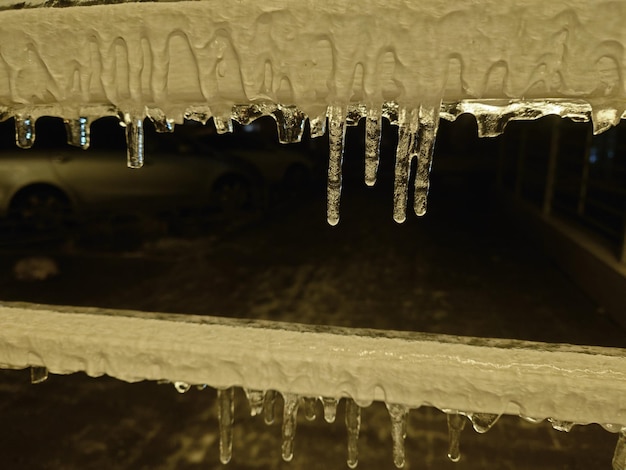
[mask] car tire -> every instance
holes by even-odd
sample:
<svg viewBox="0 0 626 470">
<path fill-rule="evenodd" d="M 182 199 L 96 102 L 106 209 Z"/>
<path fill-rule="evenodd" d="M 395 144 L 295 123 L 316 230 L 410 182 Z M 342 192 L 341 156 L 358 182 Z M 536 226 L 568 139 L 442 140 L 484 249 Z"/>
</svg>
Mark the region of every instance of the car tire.
<svg viewBox="0 0 626 470">
<path fill-rule="evenodd" d="M 225 214 L 234 214 L 245 210 L 249 208 L 251 204 L 251 188 L 249 182 L 239 176 L 231 175 L 222 178 L 215 183 L 212 192 L 212 199 L 213 203 L 218 210 Z"/>
<path fill-rule="evenodd" d="M 56 188 L 48 186 L 35 186 L 23 189 L 15 195 L 10 205 L 9 212 L 10 219 L 20 228 L 37 231 L 52 231 L 62 229 L 68 224 L 71 211 L 71 205 L 69 200 L 65 194 L 60 190 Z"/>
</svg>

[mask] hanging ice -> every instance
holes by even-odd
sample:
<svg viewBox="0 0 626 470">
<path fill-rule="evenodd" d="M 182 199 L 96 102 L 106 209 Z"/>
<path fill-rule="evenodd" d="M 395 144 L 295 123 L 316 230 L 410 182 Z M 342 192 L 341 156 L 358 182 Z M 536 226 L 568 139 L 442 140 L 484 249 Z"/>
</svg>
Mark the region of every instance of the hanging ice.
<svg viewBox="0 0 626 470">
<path fill-rule="evenodd" d="M 228 463 L 231 459 L 232 455 L 232 446 L 234 415 L 234 388 L 229 388 L 227 389 L 218 389 L 217 394 L 218 414 L 220 441 L 219 439 L 220 461 L 224 464 Z"/>
<path fill-rule="evenodd" d="M 294 106 L 283 106 L 279 105 L 277 109 L 272 114 L 277 123 L 278 135 L 279 141 L 284 144 L 300 142 L 304 131 L 306 116 L 301 110 Z"/>
<path fill-rule="evenodd" d="M 317 399 L 309 397 L 303 397 L 301 400 L 305 418 L 310 421 L 316 420 L 316 405 Z"/>
<path fill-rule="evenodd" d="M 415 144 L 418 137 L 417 135 L 419 122 L 418 115 L 419 111 L 415 109 L 400 108 L 398 114 L 398 142 L 396 150 L 396 157 L 394 181 L 394 200 L 393 217 L 396 222 L 401 223 L 406 220 L 406 214 L 408 194 L 409 177 L 412 159 L 417 155 Z"/>
<path fill-rule="evenodd" d="M 260 415 L 263 411 L 264 404 L 266 392 L 259 390 L 244 389 L 245 394 L 248 400 L 250 407 L 250 412 L 251 416 L 255 416 Z"/>
<path fill-rule="evenodd" d="M 90 144 L 90 123 L 88 117 L 80 117 L 75 119 L 64 119 L 64 123 L 67 135 L 67 144 L 83 149 L 87 149 Z"/>
<path fill-rule="evenodd" d="M 122 118 L 122 123 L 126 129 L 127 157 L 127 166 L 132 169 L 137 169 L 142 167 L 144 163 L 144 140 L 143 117 L 139 117 L 132 115 L 129 113 L 123 113 Z"/>
<path fill-rule="evenodd" d="M 23 149 L 29 149 L 34 145 L 35 139 L 35 120 L 31 115 L 17 114 L 15 117 L 15 126 L 16 144 Z"/>
<path fill-rule="evenodd" d="M 415 193 L 414 200 L 414 210 L 416 215 L 421 216 L 426 215 L 427 204 L 427 200 L 430 184 L 430 175 L 432 164 L 432 160 L 439 122 L 439 118 L 440 104 L 433 107 L 426 107 L 421 105 L 419 109 L 419 121 L 417 141 L 418 151 L 418 158 L 414 184 Z"/>
<path fill-rule="evenodd" d="M 31 384 L 37 384 L 42 383 L 48 379 L 48 370 L 46 367 L 38 366 L 31 366 L 30 370 Z"/>
<path fill-rule="evenodd" d="M 490 430 L 500 417 L 500 415 L 488 413 L 464 413 L 470 420 L 475 431 L 479 433 L 485 433 Z"/>
<path fill-rule="evenodd" d="M 551 418 L 547 419 L 551 424 L 553 428 L 554 429 L 563 432 L 568 432 L 572 429 L 575 424 L 576 423 L 571 422 L 558 420 Z"/>
<path fill-rule="evenodd" d="M 214 125 L 218 134 L 233 133 L 233 125 L 231 117 L 213 116 Z"/>
<path fill-rule="evenodd" d="M 337 407 L 338 403 L 338 399 L 326 397 L 321 397 L 322 402 L 324 411 L 324 418 L 327 423 L 333 423 L 336 418 Z"/>
<path fill-rule="evenodd" d="M 169 133 L 174 132 L 175 123 L 174 119 L 168 118 L 162 110 L 158 108 L 148 108 L 146 113 L 147 115 L 153 123 L 156 131 L 160 133 Z"/>
<path fill-rule="evenodd" d="M 393 444 L 393 455 L 394 465 L 398 468 L 403 468 L 405 464 L 405 452 L 404 441 L 406 437 L 406 433 L 407 419 L 409 411 L 408 407 L 404 405 L 386 403 L 387 408 L 391 419 L 391 433 Z"/>
<path fill-rule="evenodd" d="M 342 166 L 346 127 L 345 118 L 346 112 L 344 107 L 334 105 L 328 107 L 329 156 L 329 160 L 327 190 L 327 220 L 330 225 L 337 225 L 340 217 L 339 213 L 342 183 Z"/>
<path fill-rule="evenodd" d="M 370 106 L 367 111 L 365 131 L 366 132 L 365 151 L 365 183 L 369 186 L 374 186 L 376 182 L 380 155 L 380 147 L 382 123 L 381 120 L 381 109 Z"/>
<path fill-rule="evenodd" d="M 353 469 L 357 467 L 358 461 L 358 440 L 360 431 L 361 419 L 361 409 L 354 400 L 348 398 L 345 402 L 345 423 L 347 431 L 347 466 Z"/>
<path fill-rule="evenodd" d="M 288 462 L 293 459 L 294 442 L 297 424 L 297 415 L 299 402 L 299 398 L 296 394 L 283 394 L 284 403 L 282 432 L 282 457 L 284 461 Z"/>
<path fill-rule="evenodd" d="M 264 420 L 267 425 L 273 424 L 275 419 L 275 404 L 277 392 L 272 390 L 268 390 L 265 394 L 264 400 L 263 407 Z"/>
<path fill-rule="evenodd" d="M 182 394 L 185 393 L 190 390 L 191 386 L 191 385 L 185 382 L 177 381 L 178 382 L 174 382 L 174 386 L 177 392 Z"/>
<path fill-rule="evenodd" d="M 453 462 L 457 462 L 461 459 L 460 446 L 460 437 L 466 423 L 466 417 L 457 413 L 447 413 L 447 419 L 449 439 L 448 458 Z"/>
</svg>

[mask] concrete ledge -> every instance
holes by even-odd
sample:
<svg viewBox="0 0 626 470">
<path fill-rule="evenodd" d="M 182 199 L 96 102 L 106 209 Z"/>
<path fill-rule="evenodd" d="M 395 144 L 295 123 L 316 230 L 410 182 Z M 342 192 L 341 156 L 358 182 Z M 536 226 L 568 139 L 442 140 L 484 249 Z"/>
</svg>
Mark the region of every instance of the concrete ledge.
<svg viewBox="0 0 626 470">
<path fill-rule="evenodd" d="M 377 399 L 416 407 L 427 405 L 466 412 L 503 413 L 571 422 L 626 425 L 626 350 L 549 344 L 517 341 L 322 327 L 180 315 L 14 304 L 4 304 L 0 309 L 0 368 L 43 366 L 53 373 L 64 374 L 83 371 L 92 376 L 108 375 L 125 381 L 154 380 L 181 381 L 218 387 L 238 386 L 262 390 L 270 389 L 307 396 L 351 397 L 363 405 Z"/>
</svg>

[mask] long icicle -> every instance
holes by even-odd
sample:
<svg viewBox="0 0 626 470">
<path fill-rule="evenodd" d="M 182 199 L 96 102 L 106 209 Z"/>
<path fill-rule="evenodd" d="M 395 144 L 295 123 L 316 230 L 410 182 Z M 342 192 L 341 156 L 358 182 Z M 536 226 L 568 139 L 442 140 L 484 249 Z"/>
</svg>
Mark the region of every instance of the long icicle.
<svg viewBox="0 0 626 470">
<path fill-rule="evenodd" d="M 427 199 L 430 186 L 430 174 L 432 166 L 432 161 L 439 122 L 440 103 L 438 106 L 428 107 L 421 105 L 419 109 L 419 124 L 417 140 L 418 152 L 419 152 L 414 185 L 415 190 L 414 197 L 414 210 L 417 216 L 425 216 L 427 208 Z"/>
<path fill-rule="evenodd" d="M 447 413 L 447 420 L 449 440 L 448 457 L 452 462 L 457 462 L 461 459 L 460 446 L 460 437 L 466 423 L 466 417 L 457 413 Z"/>
<path fill-rule="evenodd" d="M 282 433 L 283 442 L 282 443 L 282 457 L 284 461 L 288 462 L 293 459 L 294 442 L 297 424 L 297 416 L 299 401 L 298 395 L 294 394 L 283 394 L 284 404 L 283 416 Z"/>
<path fill-rule="evenodd" d="M 17 114 L 15 117 L 15 137 L 17 146 L 23 149 L 30 149 L 34 144 L 36 135 L 35 130 L 35 118 L 28 114 Z"/>
<path fill-rule="evenodd" d="M 403 468 L 405 464 L 405 452 L 404 441 L 406 437 L 406 428 L 409 409 L 406 405 L 390 404 L 386 404 L 391 420 L 391 432 L 393 444 L 393 455 L 394 465 L 398 468 Z"/>
<path fill-rule="evenodd" d="M 268 390 L 265 394 L 263 406 L 263 410 L 264 420 L 267 425 L 273 424 L 275 419 L 275 404 L 277 392 L 273 390 Z"/>
<path fill-rule="evenodd" d="M 227 464 L 231 460 L 232 454 L 233 431 L 234 417 L 234 390 L 232 387 L 227 389 L 218 389 L 217 393 L 219 430 L 220 436 L 219 446 L 220 454 L 220 460 L 223 464 Z"/>
<path fill-rule="evenodd" d="M 347 398 L 345 405 L 345 421 L 347 432 L 347 449 L 348 453 L 347 462 L 348 467 L 352 469 L 356 468 L 358 461 L 358 440 L 360 432 L 361 420 L 361 407 L 359 407 L 353 399 Z"/>
<path fill-rule="evenodd" d="M 133 169 L 137 169 L 142 167 L 144 163 L 144 140 L 143 117 L 134 116 L 129 113 L 123 113 L 123 123 L 126 129 L 127 157 L 127 166 Z"/>
<path fill-rule="evenodd" d="M 327 190 L 327 219 L 329 224 L 333 226 L 338 224 L 340 216 L 339 212 L 340 208 L 340 204 L 342 183 L 342 166 L 346 127 L 345 121 L 346 115 L 346 109 L 342 106 L 334 105 L 328 107 L 329 159 Z"/>
<path fill-rule="evenodd" d="M 365 182 L 367 186 L 374 186 L 376 182 L 380 156 L 381 129 L 382 127 L 382 116 L 380 107 L 372 106 L 368 108 L 366 117 L 365 154 Z"/>
<path fill-rule="evenodd" d="M 414 148 L 418 130 L 418 113 L 417 109 L 409 110 L 405 108 L 400 108 L 398 114 L 398 141 L 396 151 L 396 156 L 394 182 L 394 203 L 393 216 L 395 221 L 402 224 L 406 219 L 406 213 L 408 197 L 408 187 L 411 162 L 415 154 Z"/>
</svg>

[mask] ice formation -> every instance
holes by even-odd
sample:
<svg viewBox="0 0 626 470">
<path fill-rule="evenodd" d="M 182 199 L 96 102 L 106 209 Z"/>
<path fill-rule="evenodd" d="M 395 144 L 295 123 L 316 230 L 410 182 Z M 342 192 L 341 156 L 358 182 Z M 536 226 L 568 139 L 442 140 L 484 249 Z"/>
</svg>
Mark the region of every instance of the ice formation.
<svg viewBox="0 0 626 470">
<path fill-rule="evenodd" d="M 422 216 L 426 211 L 430 169 L 439 118 L 452 120 L 464 112 L 475 115 L 480 136 L 498 136 L 510 120 L 533 119 L 549 114 L 593 122 L 594 132 L 602 132 L 626 116 L 624 52 L 626 1 L 545 0 L 307 1 L 286 0 L 219 2 L 215 0 L 97 5 L 90 0 L 62 2 L 34 0 L 18 5 L 12 0 L 0 0 L 0 120 L 14 118 L 16 145 L 30 149 L 36 138 L 36 120 L 43 115 L 63 118 L 69 144 L 88 148 L 91 122 L 102 116 L 117 115 L 127 132 L 127 166 L 138 169 L 144 162 L 143 119 L 150 118 L 160 132 L 170 132 L 187 118 L 205 123 L 212 118 L 219 133 L 232 132 L 234 121 L 244 124 L 264 115 L 275 118 L 280 142 L 299 142 L 308 120 L 312 137 L 329 133 L 328 222 L 339 223 L 345 129 L 365 118 L 365 184 L 376 184 L 382 118 L 398 127 L 393 216 L 399 223 L 406 218 L 411 175 L 415 186 L 414 212 Z M 619 435 L 613 463 L 614 470 L 626 468 L 624 381 L 626 376 L 622 351 L 368 332 L 310 331 L 289 326 L 238 324 L 205 319 L 64 312 L 2 307 L 3 327 L 0 331 L 0 367 L 32 367 L 32 382 L 44 381 L 48 374 L 83 370 L 92 375 L 107 374 L 125 380 L 169 380 L 183 393 L 193 384 L 209 384 L 218 389 L 221 462 L 229 462 L 232 450 L 233 386 L 244 386 L 253 413 L 273 423 L 277 392 L 283 395 L 283 459 L 292 459 L 298 409 L 313 417 L 314 397 L 322 397 L 325 420 L 334 421 L 338 399 L 346 399 L 347 464 L 356 467 L 361 407 L 376 399 L 387 402 L 392 424 L 394 464 L 404 465 L 405 420 L 410 407 L 437 406 L 448 413 L 451 460 L 460 459 L 459 438 L 467 419 L 478 433 L 487 431 L 502 413 L 517 414 L 533 421 L 549 418 L 554 428 L 566 431 L 575 423 L 598 422 Z M 343 371 L 348 379 L 338 387 L 335 371 Z M 73 4 L 72 8 L 27 8 Z M 412 159 L 417 159 L 415 176 L 410 174 Z"/>
<path fill-rule="evenodd" d="M 345 126 L 366 119 L 365 183 L 375 185 L 382 117 L 399 127 L 394 196 L 394 220 L 405 220 L 411 159 L 416 158 L 414 211 L 419 215 L 425 214 L 432 154 L 439 116 L 450 120 L 462 113 L 475 114 L 481 136 L 497 136 L 511 119 L 532 119 L 548 114 L 593 121 L 597 133 L 617 123 L 625 114 L 624 57 L 626 2 L 621 1 L 541 0 L 423 1 L 317 1 L 303 2 L 276 0 L 261 3 L 245 0 L 227 5 L 215 0 L 98 5 L 99 1 L 46 2 L 35 0 L 18 5 L 14 0 L 1 0 L 0 61 L 0 119 L 15 118 L 17 144 L 26 149 L 34 144 L 36 118 L 46 115 L 63 117 L 68 131 L 68 142 L 84 148 L 89 145 L 89 123 L 104 115 L 117 115 L 127 130 L 128 167 L 139 168 L 144 160 L 142 122 L 148 116 L 160 131 L 170 131 L 185 118 L 205 122 L 212 118 L 218 132 L 231 132 L 233 119 L 244 124 L 266 114 L 276 120 L 280 142 L 299 142 L 308 118 L 312 136 L 322 135 L 329 119 L 328 222 L 338 224 L 342 180 L 341 171 Z M 72 8 L 28 8 L 68 5 Z"/>
<path fill-rule="evenodd" d="M 344 400 L 347 435 L 347 465 L 357 466 L 361 410 L 375 400 L 387 403 L 393 438 L 393 461 L 399 468 L 405 463 L 404 440 L 408 411 L 423 406 L 434 406 L 448 414 L 450 439 L 449 458 L 455 461 L 460 458 L 460 437 L 467 421 L 478 433 L 488 432 L 502 414 L 517 415 L 536 423 L 548 418 L 555 429 L 567 432 L 575 424 L 600 423 L 609 432 L 621 434 L 626 428 L 626 363 L 623 349 L 543 344 L 519 341 L 454 337 L 414 333 L 313 327 L 293 324 L 81 308 L 7 305 L 0 306 L 3 327 L 0 331 L 0 367 L 17 368 L 31 367 L 32 382 L 41 382 L 51 373 L 60 374 L 83 371 L 93 376 L 108 375 L 131 382 L 145 379 L 172 382 L 178 392 L 185 393 L 193 383 L 218 389 L 218 414 L 221 440 L 220 458 L 223 463 L 231 460 L 234 412 L 233 387 L 242 387 L 250 403 L 250 413 L 264 418 L 268 424 L 274 423 L 279 393 L 285 402 L 282 412 L 283 459 L 293 458 L 298 412 L 313 420 L 321 401 L 326 422 L 335 420 L 338 400 Z M 624 465 L 624 439 L 620 436 L 615 458 Z"/>
</svg>

